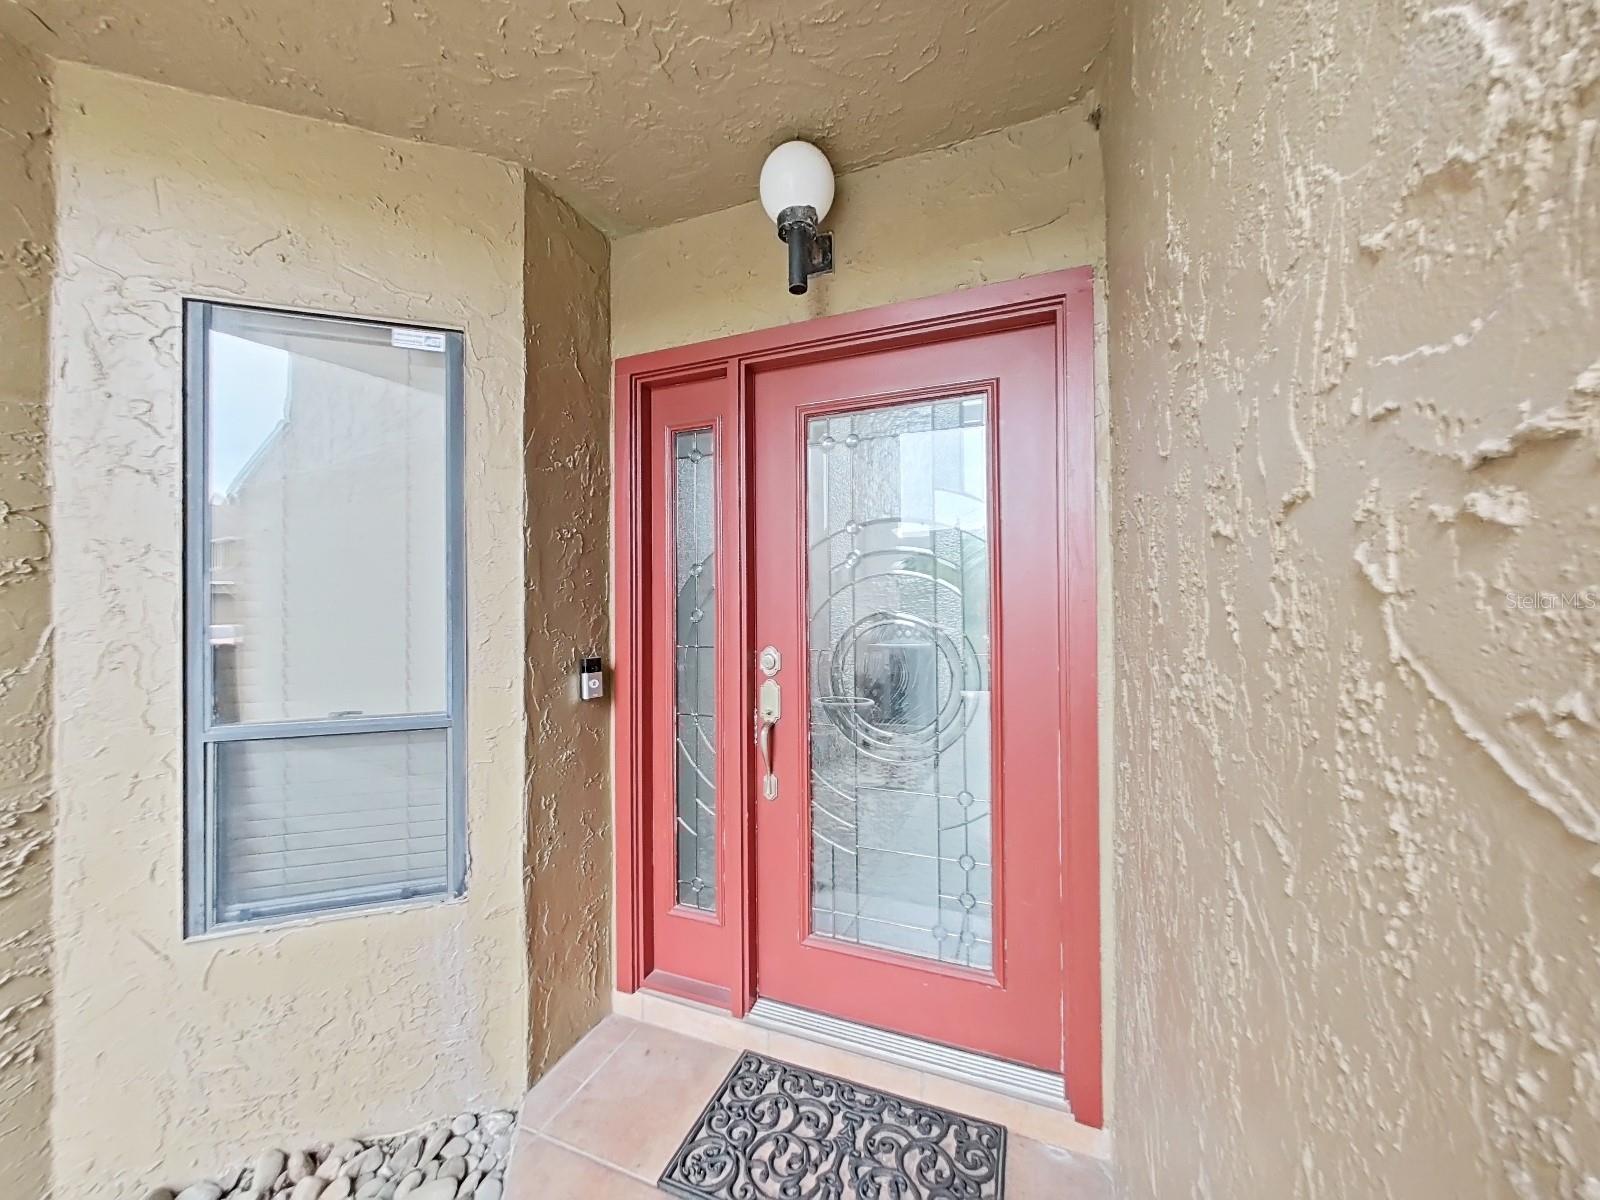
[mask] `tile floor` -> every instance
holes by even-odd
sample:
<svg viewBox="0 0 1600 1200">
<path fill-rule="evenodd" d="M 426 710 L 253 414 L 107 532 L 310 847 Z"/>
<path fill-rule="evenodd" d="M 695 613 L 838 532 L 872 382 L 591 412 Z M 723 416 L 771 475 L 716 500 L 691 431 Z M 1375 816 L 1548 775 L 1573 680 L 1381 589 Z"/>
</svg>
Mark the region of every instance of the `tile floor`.
<svg viewBox="0 0 1600 1200">
<path fill-rule="evenodd" d="M 504 1200 L 661 1200 L 655 1181 L 740 1051 L 618 1016 L 607 1018 L 541 1079 L 525 1100 L 507 1174 Z M 1008 1140 L 1006 1200 L 1106 1200 L 1112 1191 L 1102 1162 L 1055 1148 L 1011 1132 Z"/>
</svg>

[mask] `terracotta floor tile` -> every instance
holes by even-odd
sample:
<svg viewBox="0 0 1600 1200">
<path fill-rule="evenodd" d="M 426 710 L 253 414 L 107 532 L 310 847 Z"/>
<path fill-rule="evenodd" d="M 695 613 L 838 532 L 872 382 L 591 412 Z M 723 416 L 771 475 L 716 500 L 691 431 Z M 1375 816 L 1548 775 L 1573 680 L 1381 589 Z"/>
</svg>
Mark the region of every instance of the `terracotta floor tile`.
<svg viewBox="0 0 1600 1200">
<path fill-rule="evenodd" d="M 1031 1139 L 1011 1134 L 1008 1138 L 1006 1169 L 1006 1200 L 1110 1200 L 1113 1192 L 1105 1164 L 1099 1160 L 1049 1146 Z"/>
<path fill-rule="evenodd" d="M 544 1135 L 639 1177 L 654 1181 L 738 1056 L 738 1051 L 645 1025 L 636 1030 L 544 1125 Z"/>
<path fill-rule="evenodd" d="M 550 1117 L 569 1101 L 573 1095 L 606 1060 L 619 1047 L 641 1027 L 635 1022 L 622 1017 L 610 1016 L 603 1020 L 542 1076 L 527 1095 L 522 1106 L 520 1120 L 522 1127 L 536 1132 L 544 1128 Z"/>
<path fill-rule="evenodd" d="M 769 1035 L 767 1031 L 731 1017 L 727 1014 L 659 996 L 644 995 L 641 1004 L 641 1019 L 646 1023 L 665 1028 L 696 1039 L 736 1048 L 765 1052 Z"/>
<path fill-rule="evenodd" d="M 632 1177 L 604 1166 L 525 1130 L 519 1129 L 506 1175 L 504 1200 L 660 1200 L 661 1194 L 654 1188 Z"/>
<path fill-rule="evenodd" d="M 590 1033 L 528 1093 L 507 1178 L 506 1200 L 639 1200 L 660 1195 L 652 1184 L 738 1056 L 738 1050 L 613 1015 Z M 1099 1160 L 1046 1145 L 1012 1130 L 1008 1139 L 1007 1200 L 1108 1200 L 1112 1193 L 1106 1167 Z M 773 1054 L 795 1060 L 814 1059 L 814 1069 L 844 1068 L 844 1060 L 833 1061 L 825 1047 L 810 1053 Z M 857 1079 L 862 1084 L 915 1094 L 911 1087 L 895 1087 L 886 1079 Z M 944 1099 L 935 1077 L 924 1077 L 929 1091 Z M 794 1053 L 797 1047 L 778 1038 L 777 1044 Z M 832 1072 L 851 1078 L 851 1071 L 836 1069 Z"/>
</svg>

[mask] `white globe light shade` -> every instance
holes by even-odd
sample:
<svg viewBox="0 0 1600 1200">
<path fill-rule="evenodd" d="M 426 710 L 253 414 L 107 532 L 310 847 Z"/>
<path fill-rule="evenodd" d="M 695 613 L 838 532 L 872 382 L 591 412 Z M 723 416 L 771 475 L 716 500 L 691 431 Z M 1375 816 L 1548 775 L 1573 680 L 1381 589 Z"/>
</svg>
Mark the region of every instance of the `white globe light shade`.
<svg viewBox="0 0 1600 1200">
<path fill-rule="evenodd" d="M 778 145 L 768 156 L 761 170 L 759 187 L 762 204 L 768 216 L 775 222 L 784 209 L 797 206 L 809 206 L 815 209 L 819 221 L 826 217 L 834 198 L 835 182 L 831 164 L 820 149 L 808 142 L 795 140 Z"/>
</svg>

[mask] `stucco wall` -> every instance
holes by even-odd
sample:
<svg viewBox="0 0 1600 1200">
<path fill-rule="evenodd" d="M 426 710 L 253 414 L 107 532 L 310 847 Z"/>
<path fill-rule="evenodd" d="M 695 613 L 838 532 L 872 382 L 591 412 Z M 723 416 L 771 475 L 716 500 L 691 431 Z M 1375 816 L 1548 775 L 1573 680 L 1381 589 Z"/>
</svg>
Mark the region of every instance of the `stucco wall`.
<svg viewBox="0 0 1600 1200">
<path fill-rule="evenodd" d="M 1401 5 L 1124 0 L 1105 102 L 1118 698 L 1118 1170 L 1126 1197 L 1600 1197 L 1600 818 L 1600 292 L 1600 14 L 1589 0 Z"/>
<path fill-rule="evenodd" d="M 7 1194 L 28 1200 L 46 1194 L 49 1168 L 50 1044 L 50 668 L 49 494 L 46 476 L 44 396 L 48 374 L 47 323 L 53 229 L 49 151 L 49 93 L 43 65 L 0 37 L 0 606 L 5 616 L 0 622 L 0 1168 Z"/>
<path fill-rule="evenodd" d="M 527 187 L 525 304 L 529 363 L 523 439 L 530 513 L 527 547 L 528 811 L 527 896 L 531 985 L 530 1070 L 538 1076 L 608 1011 L 612 973 L 610 930 L 610 703 L 576 701 L 576 658 L 581 654 L 605 654 L 608 639 L 610 468 L 609 246 L 602 235 L 531 179 Z"/>
<path fill-rule="evenodd" d="M 55 76 L 59 266 L 53 307 L 51 419 L 59 546 L 53 617 L 63 636 L 56 674 L 58 816 L 54 883 L 57 989 L 54 1154 L 58 1194 L 92 1200 L 126 1195 L 119 1181 L 195 1175 L 261 1146 L 390 1129 L 470 1107 L 513 1104 L 525 1080 L 529 1014 L 522 883 L 526 730 L 523 702 L 523 188 L 520 173 L 500 163 L 60 65 Z M 180 300 L 193 295 L 458 327 L 466 331 L 470 876 L 464 901 L 181 942 Z"/>
<path fill-rule="evenodd" d="M 621 356 L 1073 266 L 1102 261 L 1105 223 L 1100 150 L 1086 107 L 1076 107 L 949 147 L 844 175 L 825 227 L 835 232 L 836 272 L 814 279 L 806 297 L 791 297 L 786 290 L 786 250 L 756 200 L 740 206 L 617 239 L 612 250 L 612 349 Z M 750 163 L 750 193 L 753 198 L 760 162 Z"/>
</svg>

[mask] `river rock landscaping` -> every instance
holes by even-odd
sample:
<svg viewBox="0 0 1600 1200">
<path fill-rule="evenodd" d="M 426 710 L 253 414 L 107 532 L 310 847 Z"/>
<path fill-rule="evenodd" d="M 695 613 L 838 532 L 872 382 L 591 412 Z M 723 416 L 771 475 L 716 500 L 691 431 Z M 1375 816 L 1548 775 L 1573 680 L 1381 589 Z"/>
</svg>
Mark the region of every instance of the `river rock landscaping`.
<svg viewBox="0 0 1600 1200">
<path fill-rule="evenodd" d="M 328 1144 L 287 1152 L 276 1148 L 263 1151 L 252 1160 L 210 1179 L 134 1193 L 136 1200 L 501 1200 L 515 1117 L 510 1111 L 499 1110 L 434 1121 L 418 1130 L 390 1137 L 371 1139 L 348 1138 Z"/>
</svg>

